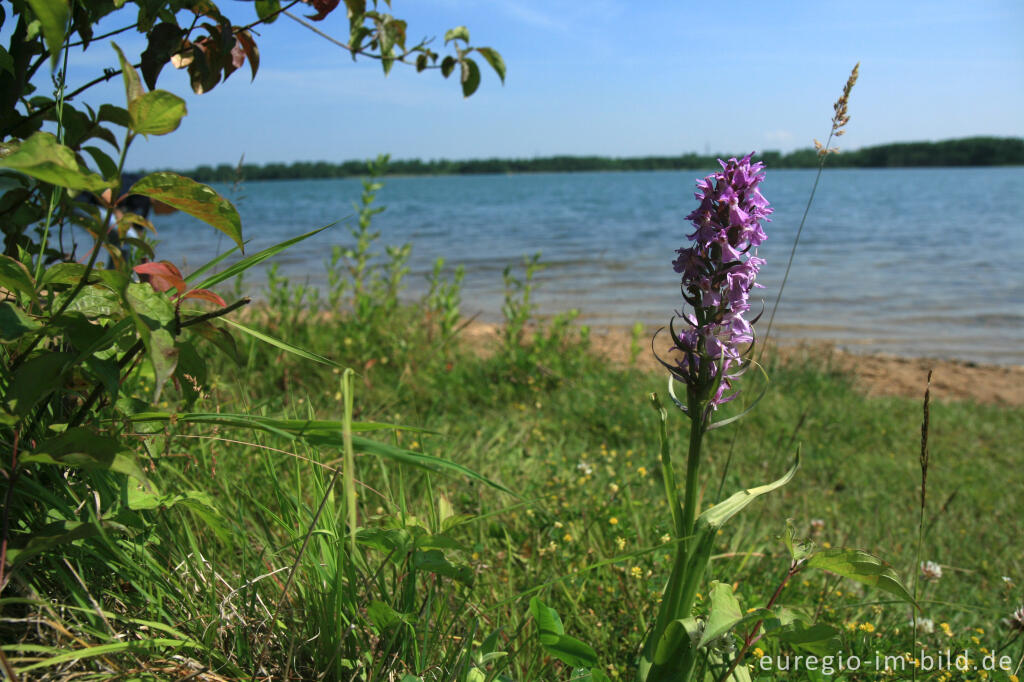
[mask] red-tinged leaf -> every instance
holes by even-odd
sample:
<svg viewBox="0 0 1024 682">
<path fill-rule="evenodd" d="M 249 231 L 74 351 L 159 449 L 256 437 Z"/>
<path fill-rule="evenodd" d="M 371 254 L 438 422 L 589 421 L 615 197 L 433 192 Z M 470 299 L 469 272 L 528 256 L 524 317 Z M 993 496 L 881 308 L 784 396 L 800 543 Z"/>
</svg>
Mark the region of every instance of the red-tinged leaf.
<svg viewBox="0 0 1024 682">
<path fill-rule="evenodd" d="M 175 69 L 182 69 L 190 66 L 195 56 L 193 44 L 188 40 L 184 40 L 179 51 L 171 56 L 171 62 Z"/>
<path fill-rule="evenodd" d="M 217 44 L 205 35 L 194 42 L 191 49 L 192 58 L 188 65 L 188 70 L 193 91 L 197 94 L 202 94 L 211 90 L 220 82 L 222 70 L 220 62 L 221 58 Z"/>
<path fill-rule="evenodd" d="M 320 21 L 326 18 L 339 4 L 339 0 L 309 0 L 309 4 L 311 4 L 317 13 L 313 15 L 307 15 L 307 17 L 315 21 Z"/>
<path fill-rule="evenodd" d="M 148 283 L 157 291 L 163 292 L 174 288 L 180 293 L 184 292 L 187 287 L 179 270 L 171 263 L 167 261 L 140 264 L 134 268 L 134 272 L 140 275 L 140 279 Z"/>
<path fill-rule="evenodd" d="M 241 46 L 249 62 L 252 78 L 255 79 L 259 66 L 259 52 L 250 32 L 248 31 L 242 31 L 237 34 L 236 39 Z"/>
<path fill-rule="evenodd" d="M 223 307 L 227 306 L 226 302 L 218 294 L 206 289 L 195 289 L 183 294 L 184 299 L 193 298 L 208 301 Z"/>
</svg>

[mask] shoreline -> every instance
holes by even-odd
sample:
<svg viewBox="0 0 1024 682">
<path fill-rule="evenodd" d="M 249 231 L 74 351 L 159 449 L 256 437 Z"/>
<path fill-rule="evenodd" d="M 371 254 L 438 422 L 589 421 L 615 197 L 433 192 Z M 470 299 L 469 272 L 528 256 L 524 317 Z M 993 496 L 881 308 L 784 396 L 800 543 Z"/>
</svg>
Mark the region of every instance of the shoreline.
<svg viewBox="0 0 1024 682">
<path fill-rule="evenodd" d="M 860 354 L 842 350 L 827 342 L 783 339 L 781 343 L 773 342 L 771 348 L 786 361 L 822 361 L 852 375 L 856 387 L 868 397 L 898 396 L 919 399 L 923 398 L 929 370 L 933 370 L 931 393 L 933 401 L 971 401 L 981 404 L 1014 407 L 1024 406 L 1024 365 L 997 365 L 933 358 L 904 357 L 887 354 Z M 650 353 L 650 339 L 656 328 L 645 328 L 640 352 L 634 364 L 630 362 L 631 328 L 616 326 L 591 327 L 590 341 L 594 352 L 620 367 L 633 367 L 648 372 L 665 371 Z M 469 346 L 485 352 L 486 345 L 496 342 L 501 325 L 497 323 L 472 321 L 459 334 Z"/>
</svg>

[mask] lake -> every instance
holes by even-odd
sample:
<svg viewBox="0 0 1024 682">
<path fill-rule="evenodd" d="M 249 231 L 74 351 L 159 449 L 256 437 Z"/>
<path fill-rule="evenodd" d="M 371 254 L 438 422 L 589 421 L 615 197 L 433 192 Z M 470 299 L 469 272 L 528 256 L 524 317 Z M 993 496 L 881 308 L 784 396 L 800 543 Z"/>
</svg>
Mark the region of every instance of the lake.
<svg viewBox="0 0 1024 682">
<path fill-rule="evenodd" d="M 1024 167 L 921 169 L 826 169 L 810 212 L 772 332 L 779 339 L 829 340 L 848 350 L 1024 365 L 1024 232 L 1019 204 L 1024 195 Z M 491 321 L 501 320 L 502 269 L 538 251 L 547 267 L 537 275 L 536 299 L 544 315 L 578 307 L 583 322 L 593 325 L 665 324 L 682 303 L 671 260 L 692 229 L 684 218 L 695 206 L 694 183 L 705 171 L 386 177 L 376 205 L 388 207 L 373 222 L 380 235 L 377 252 L 389 244 L 413 243 L 407 295 L 422 295 L 435 257 L 444 257 L 448 266 L 465 265 L 463 313 Z M 234 194 L 231 187 L 216 186 L 239 207 L 250 253 L 303 232 L 353 215 L 362 188 L 358 179 L 249 182 Z M 814 178 L 815 170 L 769 170 L 761 189 L 775 210 L 760 255 L 768 260 L 758 280 L 767 287 L 751 293 L 765 300 L 764 330 Z M 158 256 L 194 269 L 230 240 L 186 215 L 157 216 Z M 325 288 L 324 264 L 334 244 L 351 243 L 350 219 L 278 256 L 281 273 Z M 258 291 L 261 274 L 247 280 Z"/>
</svg>

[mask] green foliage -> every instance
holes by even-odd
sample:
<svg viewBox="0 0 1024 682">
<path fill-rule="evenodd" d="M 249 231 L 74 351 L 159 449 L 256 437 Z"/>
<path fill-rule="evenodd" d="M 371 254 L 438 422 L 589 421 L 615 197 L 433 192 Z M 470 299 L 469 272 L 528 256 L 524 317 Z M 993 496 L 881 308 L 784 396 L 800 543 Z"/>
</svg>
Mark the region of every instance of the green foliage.
<svg viewBox="0 0 1024 682">
<path fill-rule="evenodd" d="M 388 172 L 397 175 L 457 175 L 604 171 L 694 170 L 717 167 L 717 158 L 726 158 L 734 154 L 721 153 L 713 155 L 690 153 L 677 156 L 620 157 L 580 156 L 537 157 L 528 159 L 498 158 L 452 160 L 397 159 L 390 162 Z M 931 142 L 896 143 L 843 151 L 830 157 L 828 164 L 834 167 L 923 167 L 1024 165 L 1024 138 L 975 137 Z M 247 164 L 244 172 L 251 179 L 327 178 L 364 176 L 368 171 L 365 161 L 349 160 L 340 162 L 322 161 L 297 161 L 289 164 L 273 163 L 263 165 Z M 818 168 L 820 159 L 813 147 L 783 154 L 772 150 L 764 151 L 759 157 L 772 168 Z M 201 166 L 182 173 L 203 182 L 231 182 L 235 166 L 228 164 Z"/>
<path fill-rule="evenodd" d="M 460 318 L 461 285 L 465 275 L 465 269 L 463 265 L 456 266 L 451 281 L 443 279 L 444 259 L 439 257 L 435 261 L 432 271 L 429 277 L 429 288 L 425 300 L 425 306 L 432 322 L 436 321 L 440 342 L 445 343 L 452 338 Z"/>
<path fill-rule="evenodd" d="M 233 678 L 256 675 L 279 621 L 274 615 L 230 604 L 239 590 L 251 597 L 253 581 L 218 599 L 254 629 L 233 641 L 225 628 L 192 627 L 218 611 L 212 602 L 194 598 L 221 578 L 197 557 L 229 546 L 251 567 L 301 541 L 287 584 L 301 568 L 317 571 L 333 585 L 332 604 L 297 587 L 303 598 L 334 620 L 335 653 L 348 646 L 352 658 L 315 661 L 340 680 L 368 648 L 354 636 L 350 619 L 364 612 L 350 586 L 381 587 L 356 545 L 355 453 L 438 475 L 467 475 L 506 494 L 508 488 L 460 463 L 381 439 L 392 427 L 354 420 L 352 372 L 346 371 L 342 419 L 273 419 L 247 411 L 227 412 L 210 391 L 225 375 L 214 347 L 235 365 L 254 358 L 252 340 L 276 352 L 339 369 L 337 362 L 266 331 L 225 318 L 249 302 L 243 298 L 229 305 L 208 287 L 241 277 L 242 273 L 319 229 L 249 256 L 214 274 L 208 274 L 229 255 L 224 253 L 185 277 L 173 263 L 158 260 L 151 236 L 149 220 L 126 209 L 125 196 L 145 197 L 166 209 L 183 211 L 228 236 L 240 253 L 246 245 L 236 207 L 205 184 L 173 173 L 149 173 L 129 188 L 120 183 L 127 155 L 136 137 L 172 134 L 187 113 L 184 100 L 156 86 L 165 65 L 185 70 L 195 93 L 209 92 L 247 61 L 255 78 L 260 58 L 251 30 L 287 9 L 277 3 L 259 2 L 256 22 L 236 25 L 213 3 L 187 0 L 82 3 L 63 0 L 28 0 L 0 10 L 7 46 L 0 49 L 0 222 L 4 238 L 0 269 L 0 441 L 3 445 L 0 540 L 0 663 L 7 674 L 47 673 L 70 668 L 174 678 L 192 675 L 171 658 L 186 654 Z M 305 497 L 277 488 L 274 500 L 250 500 L 258 509 L 278 508 L 261 528 L 273 529 L 257 553 L 238 540 L 254 531 L 216 501 L 218 491 L 203 488 L 176 461 L 178 436 L 219 439 L 237 437 L 274 438 L 319 460 L 322 451 L 343 453 L 344 487 L 335 491 L 335 475 L 313 482 L 320 505 L 310 520 Z M 350 52 L 392 63 L 439 58 L 424 42 L 406 46 L 404 22 L 354 0 L 346 3 L 351 30 L 359 39 Z M 362 324 L 395 311 L 409 253 L 409 246 L 389 250 L 385 268 L 364 261 L 357 283 Z M 70 93 L 64 84 L 69 63 L 92 46 L 99 23 L 141 33 L 146 46 L 141 55 L 129 57 L 114 43 L 108 69 Z M 473 572 L 447 556 L 450 540 L 420 541 L 419 536 L 398 564 L 415 568 L 403 591 L 413 595 L 425 576 L 441 576 L 472 584 Z M 80 106 L 74 97 L 121 73 L 125 105 Z M 28 631 L 22 625 L 41 609 L 53 615 L 52 629 Z M 50 98 L 36 89 L 47 63 L 53 72 Z M 301 312 L 315 295 L 273 302 Z M 86 246 L 85 257 L 65 247 L 70 231 Z M 206 458 L 199 478 L 213 480 L 216 463 Z M 338 3 L 314 3 L 322 20 Z M 274 524 L 290 514 L 286 542 Z M 471 49 L 467 38 L 455 51 L 460 64 Z M 333 537 L 319 545 L 311 534 L 329 530 Z M 369 229 L 371 191 L 361 226 Z M 341 509 L 348 523 L 323 515 Z M 489 59 L 504 80 L 504 64 Z M 130 673 L 116 660 L 132 660 Z M 279 610 L 289 589 L 276 596 Z M 377 617 L 378 631 L 391 622 Z"/>
<path fill-rule="evenodd" d="M 599 664 L 596 652 L 588 645 L 566 634 L 561 619 L 556 611 L 544 604 L 540 598 L 532 596 L 529 606 L 529 610 L 536 624 L 539 639 L 544 650 L 570 666 L 592 668 Z"/>
</svg>

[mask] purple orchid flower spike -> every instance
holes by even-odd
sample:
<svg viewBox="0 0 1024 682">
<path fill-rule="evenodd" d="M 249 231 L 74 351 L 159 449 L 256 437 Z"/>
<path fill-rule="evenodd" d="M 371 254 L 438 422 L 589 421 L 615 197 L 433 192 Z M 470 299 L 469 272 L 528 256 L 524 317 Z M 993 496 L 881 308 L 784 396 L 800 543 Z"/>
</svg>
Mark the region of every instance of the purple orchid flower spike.
<svg viewBox="0 0 1024 682">
<path fill-rule="evenodd" d="M 746 353 L 754 339 L 751 323 L 744 316 L 749 310 L 749 293 L 752 288 L 761 287 L 754 281 L 765 260 L 757 256 L 757 248 L 767 237 L 761 225 L 773 211 L 758 187 L 764 178 L 764 164 L 752 161 L 752 154 L 719 162 L 722 170 L 697 181 L 696 198 L 701 204 L 686 217 L 696 230 L 688 236 L 690 244 L 677 250 L 673 267 L 681 276 L 681 291 L 684 299 L 693 309 L 693 314 L 681 315 L 689 327 L 678 334 L 671 324 L 674 345 L 672 361 L 662 361 L 673 377 L 699 393 L 712 411 L 737 396 L 733 383 L 746 367 Z"/>
</svg>

